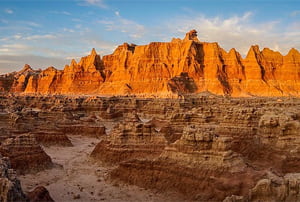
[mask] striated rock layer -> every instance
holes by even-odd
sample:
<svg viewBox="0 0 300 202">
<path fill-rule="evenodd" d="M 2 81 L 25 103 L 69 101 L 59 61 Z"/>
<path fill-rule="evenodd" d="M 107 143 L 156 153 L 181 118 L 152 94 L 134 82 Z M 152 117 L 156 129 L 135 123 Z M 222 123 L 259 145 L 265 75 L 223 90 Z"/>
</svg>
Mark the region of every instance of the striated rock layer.
<svg viewBox="0 0 300 202">
<path fill-rule="evenodd" d="M 14 138 L 7 138 L 0 146 L 0 153 L 4 156 L 9 157 L 11 162 L 12 168 L 17 170 L 17 172 L 22 174 L 35 171 L 39 171 L 53 166 L 51 158 L 47 155 L 32 135 L 20 135 Z"/>
<path fill-rule="evenodd" d="M 24 96 L 11 94 L 0 96 L 0 151 L 11 158 L 12 165 L 33 169 L 39 166 L 47 165 L 48 159 L 36 142 L 35 138 L 43 145 L 62 145 L 69 142 L 66 135 L 90 135 L 100 138 L 90 157 L 102 164 L 115 164 L 108 176 L 113 180 L 132 184 L 165 192 L 175 192 L 186 200 L 213 201 L 299 201 L 300 188 L 299 184 L 300 162 L 300 99 L 293 97 L 263 97 L 235 98 L 227 96 L 219 96 L 206 92 L 197 94 L 186 94 L 179 99 L 163 98 L 137 98 L 133 96 L 117 97 L 82 96 L 68 96 L 58 95 L 36 96 L 28 95 Z M 43 189 L 39 189 L 33 194 L 38 200 L 44 195 L 49 198 Z M 181 74 L 179 79 L 174 79 L 174 86 L 188 75 Z"/>
<path fill-rule="evenodd" d="M 139 118 L 137 114 L 126 114 L 122 122 L 119 124 L 112 130 L 110 135 L 105 137 L 95 148 L 91 155 L 94 158 L 106 163 L 111 164 L 118 163 L 124 160 L 148 157 L 146 158 L 153 158 L 159 156 L 168 141 L 164 137 L 164 133 L 160 132 L 158 128 L 155 127 L 155 123 L 152 121 L 144 121 Z"/>
<path fill-rule="evenodd" d="M 114 95 L 127 95 L 132 94 L 143 97 L 149 97 L 153 95 L 161 97 L 171 97 L 189 93 L 197 93 L 205 91 L 209 91 L 215 94 L 237 96 L 300 96 L 300 54 L 296 49 L 292 49 L 284 56 L 267 48 L 260 50 L 257 45 L 251 46 L 245 59 L 233 48 L 228 53 L 216 43 L 200 42 L 194 29 L 186 34 L 185 39 L 174 39 L 170 42 L 153 42 L 147 45 L 122 44 L 112 54 L 100 57 L 93 48 L 90 55 L 82 58 L 79 63 L 74 60 L 62 70 L 57 70 L 53 66 L 41 71 L 33 71 L 28 64 L 20 71 L 0 76 L 0 90 L 7 92 L 17 92 L 47 94 L 91 94 Z"/>
<path fill-rule="evenodd" d="M 90 156 L 105 163 L 113 163 L 119 165 L 110 173 L 111 179 L 117 180 L 147 188 L 156 189 L 162 191 L 176 191 L 188 199 L 204 201 L 243 200 L 297 200 L 297 194 L 300 190 L 296 181 L 292 182 L 292 176 L 298 177 L 300 170 L 299 160 L 300 156 L 299 148 L 300 117 L 299 100 L 294 98 L 279 99 L 251 98 L 238 99 L 234 98 L 225 98 L 208 94 L 204 96 L 193 96 L 187 97 L 183 100 L 167 99 L 149 99 L 141 105 L 139 104 L 132 118 L 125 116 L 122 122 L 117 123 L 109 135 L 97 145 Z M 281 178 L 280 186 L 273 180 Z M 287 190 L 295 189 L 295 195 Z"/>
</svg>

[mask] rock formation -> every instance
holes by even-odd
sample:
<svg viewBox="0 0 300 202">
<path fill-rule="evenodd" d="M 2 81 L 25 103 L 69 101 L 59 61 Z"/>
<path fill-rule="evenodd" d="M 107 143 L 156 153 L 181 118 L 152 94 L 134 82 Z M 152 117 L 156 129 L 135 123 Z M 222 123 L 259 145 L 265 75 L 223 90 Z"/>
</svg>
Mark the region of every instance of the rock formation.
<svg viewBox="0 0 300 202">
<path fill-rule="evenodd" d="M 147 122 L 143 122 L 136 114 L 132 113 L 125 115 L 124 119 L 124 123 L 119 124 L 112 130 L 111 134 L 104 139 L 99 143 L 91 154 L 91 156 L 104 162 L 112 164 L 114 163 L 118 163 L 124 160 L 133 159 L 146 156 L 149 158 L 157 157 L 163 150 L 167 142 L 162 133 L 155 126 L 151 121 Z"/>
<path fill-rule="evenodd" d="M 95 49 L 93 49 L 90 55 L 82 58 L 78 64 L 74 59 L 70 65 L 66 65 L 63 71 L 55 69 L 54 67 L 50 67 L 40 73 L 41 74 L 31 76 L 28 80 L 28 83 L 24 92 L 27 93 L 38 93 L 47 94 L 51 93 L 54 94 L 58 93 L 71 94 L 84 94 L 88 93 L 91 94 L 95 93 L 99 86 L 104 82 L 105 76 L 103 72 L 103 63 L 98 54 L 97 56 Z"/>
<path fill-rule="evenodd" d="M 239 201 L 243 202 L 250 201 L 299 201 L 299 185 L 300 181 L 299 177 L 299 173 L 295 173 L 287 174 L 281 177 L 275 175 L 271 173 L 267 173 L 266 178 L 259 180 L 256 185 L 252 188 L 246 196 L 239 196 L 233 195 L 225 198 L 223 202 L 232 202 Z"/>
<path fill-rule="evenodd" d="M 0 152 L 11 158 L 12 166 L 20 172 L 20 168 L 34 170 L 38 167 L 43 170 L 49 159 L 43 152 L 37 142 L 46 145 L 62 145 L 69 142 L 68 136 L 77 135 L 98 137 L 99 141 L 90 155 L 95 161 L 101 161 L 102 165 L 109 164 L 114 164 L 113 170 L 109 174 L 111 180 L 123 182 L 161 191 L 173 191 L 186 200 L 215 201 L 250 201 L 269 200 L 292 201 L 297 200 L 300 190 L 298 185 L 300 169 L 299 135 L 300 127 L 300 99 L 295 97 L 258 97 L 238 98 L 215 95 L 207 92 L 196 94 L 186 94 L 179 99 L 161 98 L 138 98 L 134 96 L 118 97 L 43 95 L 26 95 L 8 94 L 0 96 Z M 182 73 L 171 81 L 174 92 L 190 88 L 192 80 L 188 74 Z"/>
<path fill-rule="evenodd" d="M 51 167 L 52 163 L 51 159 L 43 150 L 32 135 L 20 135 L 14 138 L 7 138 L 0 146 L 0 154 L 10 158 L 11 164 L 13 169 L 17 170 L 18 173 L 25 173 L 35 171 L 39 171 Z"/>
<path fill-rule="evenodd" d="M 14 201 L 23 202 L 29 202 L 29 201 L 24 193 L 23 193 L 20 182 L 17 178 L 16 176 L 16 172 L 10 167 L 9 159 L 6 157 L 2 157 L 0 154 L 0 201 L 3 202 L 16 202 Z"/>
<path fill-rule="evenodd" d="M 110 175 L 113 180 L 121 180 L 125 182 L 147 188 L 156 189 L 162 191 L 175 191 L 190 199 L 197 200 L 204 200 L 221 201 L 225 199 L 234 201 L 239 199 L 247 201 L 247 199 L 284 200 L 295 199 L 297 194 L 290 194 L 286 189 L 288 181 L 282 183 L 278 189 L 273 183 L 261 185 L 268 176 L 275 178 L 282 178 L 282 176 L 296 176 L 299 172 L 299 143 L 298 139 L 299 127 L 299 115 L 300 109 L 297 105 L 300 100 L 293 99 L 247 98 L 241 99 L 225 98 L 208 94 L 206 95 L 187 97 L 183 100 L 149 100 L 138 108 L 137 116 L 131 120 L 124 117 L 124 123 L 120 122 L 108 136 L 95 147 L 91 156 L 106 163 L 120 164 Z M 152 122 L 155 133 L 143 133 L 136 126 L 144 127 L 143 120 Z M 299 188 L 295 188 L 295 193 L 300 192 Z M 158 108 L 154 103 L 156 102 L 160 103 Z M 146 139 L 151 136 L 156 138 Z M 264 189 L 271 190 L 265 192 Z"/>
<path fill-rule="evenodd" d="M 194 30 L 192 30 L 187 33 L 186 34 L 185 39 L 184 37 L 184 41 L 188 41 L 191 40 L 196 42 L 200 42 L 197 36 L 197 31 L 193 29 Z"/>
<path fill-rule="evenodd" d="M 57 70 L 53 66 L 41 71 L 34 71 L 27 65 L 19 72 L 0 76 L 0 90 L 7 92 L 17 92 L 47 94 L 79 94 L 120 95 L 134 95 L 142 97 L 150 97 L 154 95 L 158 97 L 172 97 L 188 93 L 197 93 L 205 91 L 209 91 L 215 94 L 246 97 L 254 95 L 259 96 L 299 96 L 300 82 L 300 53 L 295 49 L 291 49 L 288 54 L 284 56 L 267 48 L 260 51 L 257 45 L 251 46 L 245 59 L 233 48 L 228 53 L 216 43 L 199 42 L 196 30 L 192 30 L 186 34 L 185 39 L 174 39 L 170 42 L 153 42 L 147 45 L 138 45 L 125 43 L 119 46 L 113 53 L 102 58 L 93 49 L 90 55 L 82 58 L 79 63 L 74 60 L 62 70 Z"/>
<path fill-rule="evenodd" d="M 39 186 L 37 187 L 32 191 L 27 194 L 28 198 L 29 198 L 30 202 L 54 202 L 54 201 L 51 197 L 48 190 L 44 187 L 43 186 Z"/>
<path fill-rule="evenodd" d="M 45 146 L 59 145 L 60 146 L 72 146 L 72 144 L 69 138 L 64 133 L 60 132 L 36 132 L 31 134 L 33 134 L 33 136 L 38 143 Z"/>
<path fill-rule="evenodd" d="M 300 193 L 300 99 L 295 97 L 300 96 L 300 53 L 292 48 L 286 56 L 266 48 L 261 51 L 257 45 L 251 46 L 245 59 L 234 48 L 227 52 L 216 43 L 210 43 L 199 41 L 196 30 L 190 30 L 183 39 L 174 39 L 170 42 L 153 42 L 147 45 L 138 45 L 125 43 L 117 47 L 112 54 L 100 57 L 93 48 L 90 55 L 82 58 L 78 63 L 74 60 L 61 71 L 51 67 L 44 70 L 33 70 L 28 64 L 20 71 L 0 76 L 0 184 L 0 201 L 23 201 L 27 200 L 6 157 L 10 157 L 11 167 L 21 174 L 53 167 L 51 159 L 40 146 L 73 146 L 68 136 L 76 135 L 97 137 L 99 141 L 90 155 L 95 161 L 100 161 L 104 164 L 113 164 L 114 168 L 109 175 L 112 180 L 119 181 L 161 191 L 175 191 L 187 200 L 216 201 L 298 201 Z M 53 201 L 44 187 L 39 187 L 28 194 L 31 201 Z"/>
</svg>

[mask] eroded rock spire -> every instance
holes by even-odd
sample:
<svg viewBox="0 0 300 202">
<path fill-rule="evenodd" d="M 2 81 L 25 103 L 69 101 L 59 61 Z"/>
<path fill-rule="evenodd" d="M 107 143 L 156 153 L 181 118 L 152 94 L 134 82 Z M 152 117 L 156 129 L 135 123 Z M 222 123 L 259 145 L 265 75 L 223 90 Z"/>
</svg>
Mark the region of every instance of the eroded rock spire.
<svg viewBox="0 0 300 202">
<path fill-rule="evenodd" d="M 185 41 L 191 40 L 196 42 L 200 42 L 197 36 L 197 32 L 194 28 L 193 30 L 190 30 L 190 31 L 186 33 L 184 40 Z"/>
</svg>

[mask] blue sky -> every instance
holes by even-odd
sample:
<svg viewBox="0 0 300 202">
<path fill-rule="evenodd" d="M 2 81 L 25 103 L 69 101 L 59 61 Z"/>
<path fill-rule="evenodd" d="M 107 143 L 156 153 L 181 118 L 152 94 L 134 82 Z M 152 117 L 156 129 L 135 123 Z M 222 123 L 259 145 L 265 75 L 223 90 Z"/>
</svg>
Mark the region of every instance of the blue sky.
<svg viewBox="0 0 300 202">
<path fill-rule="evenodd" d="M 146 44 L 152 41 L 170 41 L 173 37 L 183 38 L 185 33 L 191 29 L 197 29 L 200 41 L 212 42 L 216 41 L 226 50 L 234 47 L 244 56 L 251 45 L 258 44 L 261 48 L 268 47 L 286 54 L 292 46 L 300 51 L 300 5 L 299 0 L 0 0 L 0 73 L 4 73 L 19 70 L 26 62 L 35 68 L 45 68 L 52 65 L 61 70 L 73 58 L 77 59 L 89 53 L 92 48 L 96 48 L 97 52 L 103 55 L 112 53 L 116 46 L 125 42 L 134 43 L 139 45 Z"/>
</svg>

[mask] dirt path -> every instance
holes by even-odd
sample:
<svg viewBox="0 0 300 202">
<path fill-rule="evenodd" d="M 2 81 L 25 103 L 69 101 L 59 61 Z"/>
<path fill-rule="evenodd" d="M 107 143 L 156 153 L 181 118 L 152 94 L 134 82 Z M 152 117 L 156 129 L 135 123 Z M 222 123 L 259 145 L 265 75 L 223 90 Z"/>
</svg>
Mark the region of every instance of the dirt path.
<svg viewBox="0 0 300 202">
<path fill-rule="evenodd" d="M 58 166 L 55 168 L 43 171 L 36 174 L 29 174 L 19 177 L 24 191 L 28 191 L 39 185 L 45 186 L 48 190 L 52 198 L 57 202 L 80 201 L 84 202 L 93 201 L 151 201 L 174 201 L 174 197 L 170 198 L 164 195 L 153 193 L 152 191 L 143 189 L 135 186 L 119 184 L 112 184 L 106 180 L 110 168 L 100 166 L 90 160 L 89 156 L 95 145 L 100 140 L 93 138 L 76 136 L 70 138 L 74 146 L 75 147 L 57 147 L 55 146 L 43 148 L 52 159 L 54 163 L 62 165 L 62 168 Z"/>
</svg>

